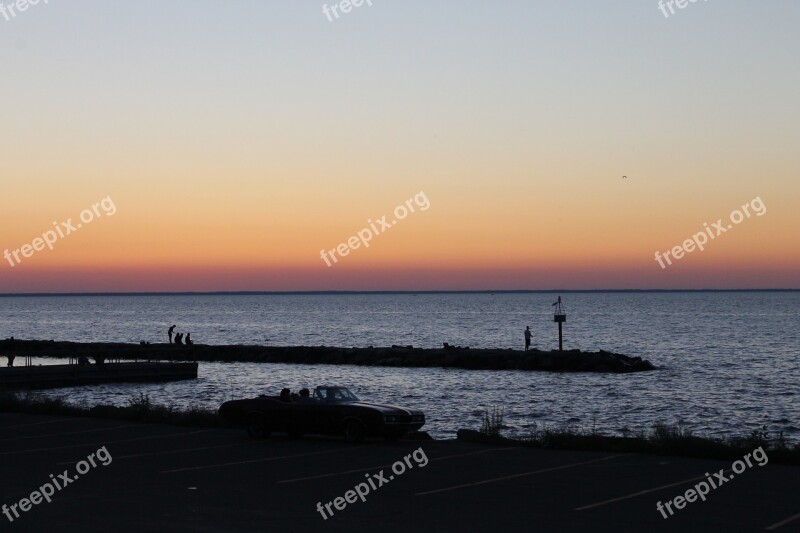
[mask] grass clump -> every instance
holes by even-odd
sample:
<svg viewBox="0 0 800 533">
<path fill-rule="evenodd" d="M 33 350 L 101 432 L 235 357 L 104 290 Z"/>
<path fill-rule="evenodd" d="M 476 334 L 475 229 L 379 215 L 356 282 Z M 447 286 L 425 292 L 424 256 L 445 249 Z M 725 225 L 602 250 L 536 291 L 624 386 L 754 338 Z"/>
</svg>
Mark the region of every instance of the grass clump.
<svg viewBox="0 0 800 533">
<path fill-rule="evenodd" d="M 719 459 L 736 460 L 760 447 L 767 453 L 771 461 L 788 464 L 800 464 L 800 444 L 790 448 L 782 432 L 775 434 L 769 432 L 764 428 L 753 432 L 750 436 L 721 438 L 717 437 L 696 435 L 682 423 L 671 425 L 660 422 L 655 424 L 648 430 L 642 430 L 635 434 L 625 429 L 622 436 L 608 435 L 592 431 L 584 431 L 571 426 L 535 428 L 529 436 L 521 440 L 523 445 L 532 447 L 558 449 L 598 450 L 607 451 L 693 457 L 707 459 Z"/>
<path fill-rule="evenodd" d="M 181 409 L 171 405 L 154 404 L 148 395 L 141 393 L 128 399 L 127 406 L 122 407 L 107 405 L 89 406 L 69 404 L 64 397 L 49 397 L 29 392 L 23 393 L 0 393 L 0 412 L 5 412 L 101 418 L 146 423 L 154 423 L 193 427 L 224 427 L 225 425 L 215 410 L 195 408 Z"/>
<path fill-rule="evenodd" d="M 764 426 L 743 437 L 729 437 L 725 438 L 697 435 L 682 422 L 671 425 L 659 421 L 648 429 L 633 431 L 627 428 L 620 429 L 620 435 L 609 435 L 598 431 L 594 423 L 591 428 L 583 429 L 573 424 L 564 424 L 557 426 L 538 426 L 535 422 L 529 434 L 521 438 L 507 438 L 500 435 L 503 416 L 502 409 L 495 407 L 491 412 L 485 411 L 480 432 L 460 431 L 459 438 L 472 439 L 488 442 L 546 449 L 601 451 L 624 453 L 639 453 L 723 460 L 736 460 L 761 447 L 767 454 L 771 462 L 800 465 L 800 444 L 790 445 L 783 432 L 771 432 Z"/>
<path fill-rule="evenodd" d="M 482 434 L 489 437 L 500 437 L 500 431 L 503 426 L 504 408 L 494 406 L 491 411 L 487 410 L 483 412 L 483 419 L 481 431 Z"/>
</svg>

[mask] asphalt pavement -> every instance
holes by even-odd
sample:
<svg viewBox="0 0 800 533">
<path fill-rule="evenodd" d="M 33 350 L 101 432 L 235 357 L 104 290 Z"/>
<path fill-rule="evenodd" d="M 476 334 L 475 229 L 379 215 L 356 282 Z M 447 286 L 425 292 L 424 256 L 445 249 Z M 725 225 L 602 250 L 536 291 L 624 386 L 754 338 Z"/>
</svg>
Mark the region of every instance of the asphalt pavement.
<svg viewBox="0 0 800 533">
<path fill-rule="evenodd" d="M 354 446 L 337 439 L 276 437 L 254 442 L 241 431 L 142 424 L 97 419 L 11 414 L 0 414 L 0 531 L 93 531 L 294 532 L 352 531 L 493 532 L 498 530 L 575 531 L 800 531 L 800 469 L 789 466 L 753 463 L 738 475 L 731 471 L 731 462 L 630 454 L 539 450 L 492 446 L 454 441 L 372 441 Z M 672 501 L 709 477 L 719 486 L 693 502 Z M 672 502 L 666 519 L 658 509 L 657 502 Z"/>
</svg>

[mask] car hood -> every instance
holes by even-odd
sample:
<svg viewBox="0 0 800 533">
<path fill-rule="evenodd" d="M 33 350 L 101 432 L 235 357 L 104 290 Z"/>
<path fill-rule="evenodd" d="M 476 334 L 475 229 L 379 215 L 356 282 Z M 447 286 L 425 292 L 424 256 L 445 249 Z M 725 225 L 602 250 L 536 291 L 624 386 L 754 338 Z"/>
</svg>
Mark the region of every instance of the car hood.
<svg viewBox="0 0 800 533">
<path fill-rule="evenodd" d="M 408 415 L 423 414 L 422 411 L 403 408 L 398 406 L 393 405 L 369 403 L 369 402 L 358 401 L 347 404 L 361 407 L 370 408 L 381 412 L 385 415 Z"/>
</svg>

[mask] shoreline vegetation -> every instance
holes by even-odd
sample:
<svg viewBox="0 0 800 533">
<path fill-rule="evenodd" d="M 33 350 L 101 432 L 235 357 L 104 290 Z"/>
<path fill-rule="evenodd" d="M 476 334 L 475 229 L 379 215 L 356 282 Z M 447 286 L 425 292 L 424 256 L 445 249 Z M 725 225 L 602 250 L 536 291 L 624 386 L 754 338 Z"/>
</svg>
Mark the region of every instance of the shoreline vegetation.
<svg viewBox="0 0 800 533">
<path fill-rule="evenodd" d="M 492 412 L 485 412 L 481 430 L 460 429 L 457 433 L 457 440 L 493 445 L 512 446 L 557 450 L 600 451 L 723 460 L 733 460 L 761 446 L 769 456 L 770 462 L 795 465 L 800 465 L 800 444 L 790 445 L 782 433 L 774 434 L 763 428 L 753 431 L 749 436 L 722 438 L 695 435 L 683 425 L 656 424 L 649 430 L 623 431 L 620 437 L 598 432 L 595 428 L 581 430 L 572 425 L 534 427 L 528 436 L 509 438 L 501 435 L 503 424 L 503 411 L 495 408 Z M 93 407 L 69 404 L 64 397 L 47 397 L 31 392 L 0 392 L 0 412 L 12 413 L 108 419 L 140 423 L 206 428 L 233 428 L 218 415 L 216 410 L 195 408 L 185 409 L 152 403 L 148 395 L 141 393 L 130 398 L 126 406 L 97 405 Z"/>
<path fill-rule="evenodd" d="M 184 409 L 152 403 L 148 395 L 141 393 L 129 398 L 126 406 L 98 405 L 90 407 L 84 404 L 69 404 L 65 397 L 48 397 L 32 391 L 22 392 L 0 392 L 0 412 L 26 414 L 65 416 L 88 418 L 96 418 L 145 423 L 208 428 L 222 428 L 227 426 L 219 416 L 216 410 L 196 408 Z"/>
<path fill-rule="evenodd" d="M 626 429 L 620 431 L 621 435 L 617 436 L 599 432 L 595 427 L 582 429 L 569 424 L 554 427 L 534 425 L 529 435 L 512 438 L 502 436 L 503 422 L 503 409 L 495 407 L 490 412 L 485 410 L 481 430 L 461 429 L 457 432 L 458 440 L 487 444 L 559 450 L 596 451 L 672 456 L 719 460 L 735 460 L 760 447 L 768 454 L 770 462 L 800 466 L 800 442 L 793 445 L 787 441 L 783 432 L 769 432 L 766 426 L 752 431 L 749 435 L 722 438 L 695 434 L 683 424 L 670 425 L 660 422 L 655 424 L 648 430 L 631 431 Z"/>
<path fill-rule="evenodd" d="M 554 351 L 499 349 L 474 349 L 450 346 L 434 349 L 406 346 L 351 348 L 316 346 L 278 347 L 250 345 L 191 345 L 108 343 L 85 343 L 27 340 L 16 339 L 14 345 L 15 356 L 62 358 L 75 358 L 83 356 L 92 359 L 102 355 L 108 360 L 155 360 L 221 362 L 252 362 L 265 363 L 350 365 L 388 367 L 453 368 L 473 370 L 524 370 L 537 371 L 625 373 L 657 370 L 655 365 L 639 357 L 631 357 L 604 351 L 584 352 L 577 350 Z"/>
</svg>

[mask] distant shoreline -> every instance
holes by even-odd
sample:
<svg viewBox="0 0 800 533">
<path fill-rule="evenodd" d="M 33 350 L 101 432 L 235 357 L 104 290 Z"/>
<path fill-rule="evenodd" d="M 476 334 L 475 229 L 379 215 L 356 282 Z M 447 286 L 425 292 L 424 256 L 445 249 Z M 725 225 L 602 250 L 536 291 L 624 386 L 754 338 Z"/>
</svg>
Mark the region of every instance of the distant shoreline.
<svg viewBox="0 0 800 533">
<path fill-rule="evenodd" d="M 233 291 L 199 292 L 86 292 L 36 293 L 0 293 L 0 297 L 94 297 L 147 296 L 325 296 L 364 295 L 415 295 L 480 294 L 589 294 L 674 293 L 785 293 L 800 292 L 797 288 L 773 288 L 769 289 L 560 289 L 526 290 L 433 290 L 411 291 Z"/>
</svg>

